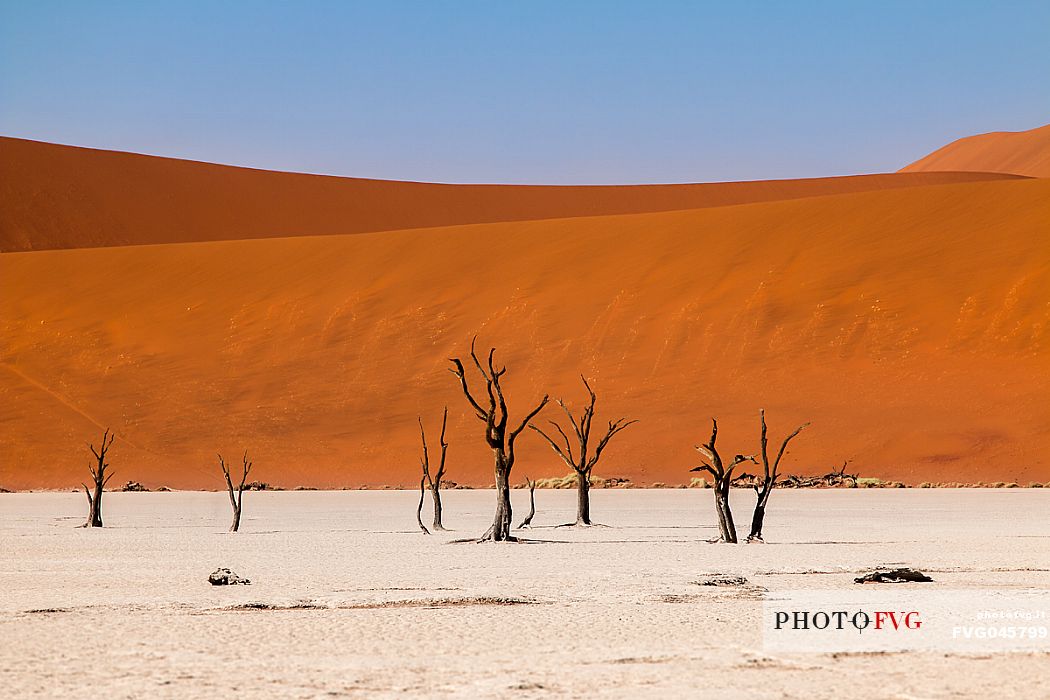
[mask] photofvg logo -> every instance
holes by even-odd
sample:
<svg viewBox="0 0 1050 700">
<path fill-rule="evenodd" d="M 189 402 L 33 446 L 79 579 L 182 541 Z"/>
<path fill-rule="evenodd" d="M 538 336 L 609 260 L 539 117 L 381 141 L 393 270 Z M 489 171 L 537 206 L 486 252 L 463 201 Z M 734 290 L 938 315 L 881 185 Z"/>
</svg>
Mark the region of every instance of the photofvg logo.
<svg viewBox="0 0 1050 700">
<path fill-rule="evenodd" d="M 792 591 L 767 594 L 763 607 L 763 647 L 768 651 L 795 652 L 948 651 L 965 652 L 1050 651 L 1050 590 L 995 592 L 963 590 L 891 589 L 866 587 L 847 591 Z"/>
</svg>

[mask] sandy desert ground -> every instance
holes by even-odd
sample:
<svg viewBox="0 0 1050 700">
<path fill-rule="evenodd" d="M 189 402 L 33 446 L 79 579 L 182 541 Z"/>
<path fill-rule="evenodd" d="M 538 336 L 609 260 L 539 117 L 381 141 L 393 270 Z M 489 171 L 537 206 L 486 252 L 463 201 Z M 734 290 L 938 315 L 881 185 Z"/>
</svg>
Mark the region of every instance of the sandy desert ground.
<svg viewBox="0 0 1050 700">
<path fill-rule="evenodd" d="M 445 544 L 482 531 L 491 517 L 492 492 L 454 490 L 446 494 L 446 521 L 455 531 L 427 538 L 414 529 L 415 494 L 408 492 L 295 492 L 246 494 L 243 531 L 228 535 L 229 506 L 224 493 L 107 494 L 104 530 L 77 529 L 85 514 L 82 494 L 12 494 L 0 496 L 0 682 L 6 697 L 242 697 L 283 698 L 384 696 L 501 697 L 937 698 L 1050 697 L 1045 681 L 1050 653 L 768 654 L 762 649 L 759 619 L 763 592 L 757 588 L 708 588 L 693 583 L 707 573 L 738 574 L 772 594 L 782 590 L 850 590 L 853 576 L 880 564 L 903 563 L 927 570 L 935 584 L 903 584 L 920 595 L 937 590 L 1003 591 L 1050 588 L 1050 491 L 1026 490 L 833 490 L 774 493 L 765 545 L 721 545 L 704 542 L 715 534 L 710 490 L 605 490 L 593 492 L 594 515 L 610 528 L 554 529 L 574 512 L 572 491 L 539 491 L 535 537 L 550 544 Z M 252 586 L 216 588 L 205 580 L 220 565 L 253 579 Z M 748 514 L 753 495 L 737 490 L 738 518 Z M 516 491 L 517 518 L 527 493 Z"/>
</svg>

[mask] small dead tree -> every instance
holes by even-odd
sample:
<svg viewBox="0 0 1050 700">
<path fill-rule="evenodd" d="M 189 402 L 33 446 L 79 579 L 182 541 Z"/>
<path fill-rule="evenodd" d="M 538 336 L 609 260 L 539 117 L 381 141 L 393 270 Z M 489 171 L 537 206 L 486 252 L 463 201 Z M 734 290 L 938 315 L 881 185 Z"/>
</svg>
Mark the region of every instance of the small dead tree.
<svg viewBox="0 0 1050 700">
<path fill-rule="evenodd" d="M 225 463 L 223 458 L 220 453 L 218 457 L 221 469 L 224 475 L 233 512 L 233 519 L 229 532 L 237 532 L 239 528 L 242 510 L 242 499 L 246 481 L 252 467 L 252 463 L 248 458 L 248 454 L 246 450 L 242 458 L 242 472 L 239 484 L 235 487 L 231 478 L 230 469 Z"/>
<path fill-rule="evenodd" d="M 760 443 L 763 474 L 759 482 L 754 484 L 757 499 L 752 519 L 751 531 L 747 538 L 747 542 L 763 541 L 762 529 L 767 502 L 779 475 L 779 466 L 790 441 L 809 425 L 808 422 L 799 427 L 784 439 L 776 457 L 771 466 L 769 459 L 767 447 L 767 425 L 765 419 L 764 409 L 760 409 L 761 428 Z"/>
<path fill-rule="evenodd" d="M 517 541 L 510 533 L 512 513 L 509 480 L 515 459 L 515 441 L 528 424 L 548 403 L 550 397 L 546 394 L 536 407 L 530 411 L 516 428 L 508 431 L 508 411 L 500 380 L 506 371 L 506 367 L 496 369 L 494 362 L 495 348 L 490 349 L 487 359 L 487 366 L 483 366 L 475 351 L 475 338 L 471 344 L 470 358 L 486 382 L 487 402 L 479 401 L 472 393 L 468 386 L 463 363 L 457 358 L 449 359 L 453 366 L 450 370 L 459 380 L 464 394 L 474 411 L 477 418 L 485 424 L 485 438 L 494 455 L 494 467 L 497 502 L 493 524 L 478 541 Z"/>
<path fill-rule="evenodd" d="M 530 511 L 528 515 L 517 528 L 520 529 L 531 527 L 531 523 L 535 515 L 535 491 L 537 483 L 535 480 L 531 480 L 525 475 L 525 481 L 530 493 Z"/>
<path fill-rule="evenodd" d="M 434 508 L 433 529 L 437 531 L 444 531 L 442 520 L 442 506 L 440 492 L 441 481 L 444 475 L 447 449 L 448 445 L 445 439 L 447 420 L 447 405 L 444 409 L 442 426 L 439 440 L 441 448 L 439 466 L 433 477 L 430 472 L 430 466 L 429 455 L 425 433 L 421 417 L 418 417 L 423 451 L 421 462 L 423 479 L 431 493 Z M 422 499 L 419 507 L 422 508 Z"/>
<path fill-rule="evenodd" d="M 720 537 L 723 542 L 732 543 L 737 543 L 737 535 L 730 506 L 729 496 L 734 469 L 740 464 L 749 461 L 756 464 L 754 457 L 740 454 L 736 455 L 728 466 L 725 465 L 715 446 L 718 428 L 716 419 L 712 418 L 712 432 L 709 442 L 695 447 L 706 460 L 701 465 L 690 470 L 692 472 L 706 471 L 714 477 L 714 494 Z"/>
<path fill-rule="evenodd" d="M 94 492 L 90 491 L 86 484 L 82 483 L 89 505 L 89 512 L 87 520 L 82 527 L 103 527 L 102 514 L 102 496 L 104 489 L 114 472 L 107 473 L 106 471 L 109 465 L 106 461 L 108 452 L 115 438 L 115 433 L 111 434 L 106 428 L 99 450 L 95 448 L 93 444 L 88 445 L 95 459 L 95 463 L 89 463 L 88 468 L 92 477 Z"/>
<path fill-rule="evenodd" d="M 624 418 L 609 422 L 606 433 L 593 448 L 593 454 L 589 453 L 591 446 L 591 427 L 595 411 L 596 395 L 585 378 L 581 374 L 581 378 L 590 398 L 589 404 L 582 412 L 578 420 L 574 416 L 562 399 L 556 402 L 561 406 L 569 420 L 578 444 L 578 448 L 574 456 L 569 438 L 560 425 L 554 420 L 548 421 L 559 434 L 564 446 L 555 441 L 552 437 L 531 423 L 528 427 L 543 437 L 555 452 L 577 475 L 577 513 L 575 525 L 591 526 L 589 494 L 591 474 L 602 453 L 614 435 L 637 421 Z"/>
</svg>

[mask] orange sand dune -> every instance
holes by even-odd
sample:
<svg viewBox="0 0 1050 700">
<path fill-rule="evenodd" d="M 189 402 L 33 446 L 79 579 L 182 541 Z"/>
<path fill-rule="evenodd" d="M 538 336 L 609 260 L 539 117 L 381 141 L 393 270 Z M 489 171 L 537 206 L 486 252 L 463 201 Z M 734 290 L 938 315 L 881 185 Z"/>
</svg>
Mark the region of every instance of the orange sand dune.
<svg viewBox="0 0 1050 700">
<path fill-rule="evenodd" d="M 1050 180 L 1006 180 L 896 189 L 673 212 L 469 225 L 367 234 L 11 253 L 0 256 L 2 352 L 0 359 L 0 485 L 12 488 L 73 486 L 86 474 L 87 442 L 109 425 L 120 435 L 111 455 L 117 478 L 175 487 L 220 487 L 214 453 L 252 450 L 258 479 L 289 485 L 417 484 L 417 413 L 434 429 L 443 405 L 450 406 L 449 479 L 465 483 L 490 484 L 491 464 L 478 426 L 447 369 L 447 357 L 466 352 L 471 334 L 499 347 L 513 419 L 545 392 L 579 402 L 578 373 L 585 372 L 600 393 L 599 420 L 625 415 L 642 419 L 611 446 L 597 472 L 648 482 L 686 482 L 712 415 L 721 418 L 720 444 L 729 455 L 756 449 L 758 408 L 767 408 L 773 441 L 804 420 L 814 423 L 791 448 L 787 471 L 822 472 L 848 458 L 862 475 L 919 480 L 1050 481 L 1050 236 Z M 566 469 L 534 435 L 524 435 L 514 478 L 565 474 Z"/>
<path fill-rule="evenodd" d="M 14 251 L 314 235 L 328 235 L 449 225 L 684 209 L 867 190 L 1005 178 L 1001 175 L 964 173 L 896 174 L 803 180 L 674 185 L 561 187 L 549 186 L 451 185 L 342 178 L 266 171 L 4 138 L 0 140 L 0 251 Z"/>
<path fill-rule="evenodd" d="M 1050 177 L 1050 124 L 1039 128 L 1018 132 L 994 132 L 961 138 L 939 149 L 903 168 L 898 172 L 971 171 L 1007 173 L 1036 177 Z"/>
</svg>

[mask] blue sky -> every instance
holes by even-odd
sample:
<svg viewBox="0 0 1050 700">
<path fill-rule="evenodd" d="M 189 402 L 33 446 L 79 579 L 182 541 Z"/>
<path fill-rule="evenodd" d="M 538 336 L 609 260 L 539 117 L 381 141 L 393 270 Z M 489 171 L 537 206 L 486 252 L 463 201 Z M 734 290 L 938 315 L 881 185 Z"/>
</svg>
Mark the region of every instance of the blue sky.
<svg viewBox="0 0 1050 700">
<path fill-rule="evenodd" d="M 956 137 L 985 131 L 1027 129 L 1050 122 L 1050 1 L 653 2 L 438 2 L 148 2 L 0 0 L 0 135 L 277 169 L 370 177 L 458 182 L 602 183 L 707 181 L 798 177 L 891 171 Z"/>
</svg>

